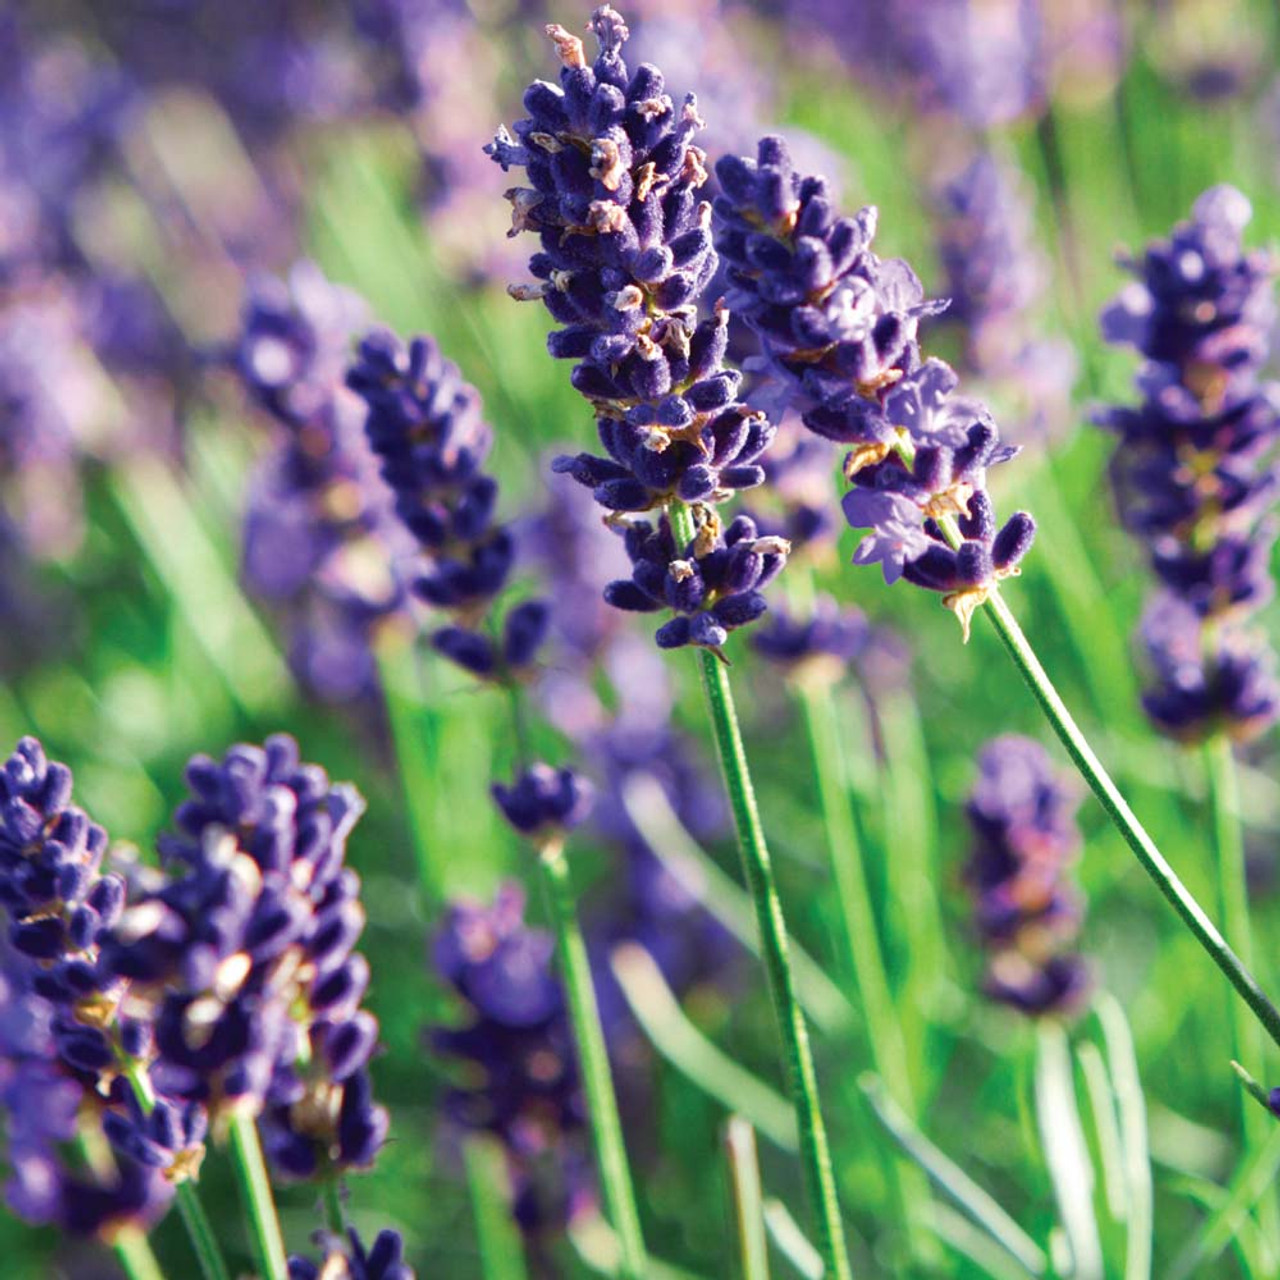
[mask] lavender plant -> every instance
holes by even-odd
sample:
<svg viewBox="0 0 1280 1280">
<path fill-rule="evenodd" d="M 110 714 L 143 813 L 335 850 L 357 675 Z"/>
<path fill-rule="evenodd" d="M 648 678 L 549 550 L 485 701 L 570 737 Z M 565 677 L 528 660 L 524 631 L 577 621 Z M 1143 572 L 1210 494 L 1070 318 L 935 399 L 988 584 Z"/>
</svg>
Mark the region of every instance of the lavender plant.
<svg viewBox="0 0 1280 1280">
<path fill-rule="evenodd" d="M 943 593 L 943 602 L 957 613 L 967 639 L 972 612 L 983 606 L 1043 711 L 1120 832 L 1169 901 L 1272 1036 L 1280 1044 L 1280 1014 L 1164 859 L 1090 748 L 998 591 L 1000 581 L 1015 574 L 1035 535 L 1034 520 L 1020 511 L 999 528 L 985 486 L 986 469 L 1013 457 L 983 405 L 953 394 L 959 379 L 943 361 L 919 359 L 918 320 L 938 309 L 923 302 L 918 280 L 904 262 L 883 263 L 869 249 L 876 213 L 866 209 L 855 219 L 835 218 L 821 179 L 795 174 L 781 138 L 762 141 L 756 160 L 727 157 L 716 167 L 725 193 L 717 202 L 717 243 L 730 262 L 739 310 L 761 337 L 768 369 L 784 388 L 812 403 L 803 418 L 812 431 L 852 445 L 844 469 L 854 486 L 844 499 L 845 516 L 854 527 L 871 529 L 854 554 L 856 563 L 882 562 L 887 582 L 901 578 Z"/>
</svg>

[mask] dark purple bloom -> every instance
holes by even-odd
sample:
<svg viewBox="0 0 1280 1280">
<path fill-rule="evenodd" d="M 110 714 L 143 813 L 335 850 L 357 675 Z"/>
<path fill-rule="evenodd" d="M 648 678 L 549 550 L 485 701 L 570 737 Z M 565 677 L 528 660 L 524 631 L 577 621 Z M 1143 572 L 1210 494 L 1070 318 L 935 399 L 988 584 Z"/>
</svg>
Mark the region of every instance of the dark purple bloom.
<svg viewBox="0 0 1280 1280">
<path fill-rule="evenodd" d="M 591 1202 L 590 1182 L 580 1157 L 586 1135 L 586 1122 L 563 990 L 551 970 L 552 938 L 523 924 L 524 897 L 516 884 L 500 887 L 491 908 L 468 900 L 452 904 L 433 947 L 436 971 L 464 1002 L 468 1019 L 459 1027 L 432 1029 L 429 1040 L 435 1051 L 470 1067 L 471 1084 L 452 1087 L 445 1097 L 446 1114 L 464 1130 L 482 1130 L 496 1135 L 508 1154 L 515 1198 L 513 1210 L 526 1233 L 561 1230 L 570 1217 Z M 560 1171 L 554 1187 L 543 1184 L 546 1171 Z"/>
<path fill-rule="evenodd" d="M 694 645 L 720 652 L 731 631 L 757 620 L 768 608 L 761 590 L 781 571 L 790 548 L 784 539 L 758 536 L 753 520 L 740 515 L 722 532 L 714 515 L 686 547 L 678 548 L 666 515 L 656 527 L 642 520 L 626 527 L 625 545 L 632 564 L 632 578 L 609 583 L 604 599 L 620 609 L 644 613 L 670 608 L 675 616 L 658 630 L 655 637 L 661 649 Z"/>
<path fill-rule="evenodd" d="M 516 123 L 514 138 L 503 128 L 488 151 L 501 168 L 524 167 L 530 187 L 512 189 L 513 231 L 537 231 L 543 248 L 529 262 L 537 283 L 512 290 L 519 298 L 540 298 L 561 327 L 548 338 L 551 355 L 576 361 L 572 382 L 593 406 L 606 456 L 582 454 L 555 464 L 592 490 L 601 506 L 620 512 L 649 510 L 668 501 L 715 502 L 764 480 L 758 460 L 773 435 L 769 422 L 737 400 L 739 375 L 724 368 L 729 316 L 721 310 L 699 321 L 697 306 L 716 270 L 708 204 L 697 194 L 707 179 L 704 153 L 691 142 L 702 125 L 692 94 L 678 108 L 666 91 L 662 73 L 646 63 L 631 73 L 621 54 L 628 31 L 618 13 L 606 6 L 596 9 L 590 25 L 600 45 L 596 62 L 588 66 L 580 40 L 560 26 L 548 27 L 563 62 L 559 87 L 537 80 L 524 95 L 528 118 Z"/>
<path fill-rule="evenodd" d="M 342 1133 L 347 1092 L 368 1093 L 363 1071 L 377 1043 L 377 1023 L 361 1006 L 369 976 L 367 962 L 353 950 L 365 923 L 356 873 L 344 865 L 346 840 L 364 806 L 353 787 L 331 784 L 321 768 L 301 763 L 295 741 L 278 734 L 261 746 L 233 746 L 221 762 L 197 755 L 187 767 L 190 796 L 175 812 L 176 831 L 160 840 L 170 878 L 132 904 L 103 952 L 108 971 L 131 982 L 131 996 L 152 1000 L 158 1071 L 175 1097 L 205 1101 L 213 1108 L 246 1107 L 263 1116 L 263 1130 L 283 1172 L 306 1177 L 319 1166 L 344 1163 L 352 1145 Z"/>
<path fill-rule="evenodd" d="M 398 1233 L 389 1229 L 379 1232 L 371 1247 L 366 1248 L 355 1228 L 349 1228 L 347 1241 L 328 1236 L 323 1238 L 324 1256 L 319 1264 L 299 1256 L 290 1256 L 288 1263 L 288 1280 L 325 1280 L 330 1277 L 346 1280 L 415 1280 L 415 1272 L 404 1259 L 403 1241 Z"/>
<path fill-rule="evenodd" d="M 584 778 L 568 768 L 554 769 L 539 761 L 527 767 L 510 787 L 499 783 L 493 784 L 492 793 L 495 801 L 506 819 L 516 831 L 538 842 L 562 842 L 567 831 L 581 823 L 591 810 L 592 788 Z"/>
<path fill-rule="evenodd" d="M 752 637 L 752 647 L 759 654 L 797 678 L 809 680 L 839 679 L 846 669 L 855 662 L 872 640 L 871 629 L 864 615 L 854 607 L 839 607 L 830 596 L 818 596 L 808 617 L 800 617 L 775 609 L 766 623 L 756 629 Z"/>
<path fill-rule="evenodd" d="M 1280 385 L 1261 379 L 1276 313 L 1272 286 L 1275 264 L 1267 253 L 1243 248 L 1243 231 L 1251 213 L 1247 199 L 1230 187 L 1215 187 L 1198 198 L 1190 221 L 1177 225 L 1168 240 L 1151 243 L 1140 260 L 1124 260 L 1137 277 L 1102 314 L 1102 329 L 1108 341 L 1133 345 L 1147 358 L 1138 376 L 1141 403 L 1098 410 L 1094 420 L 1118 436 L 1110 470 L 1121 521 L 1143 543 L 1163 589 L 1143 620 L 1143 638 L 1156 679 L 1143 704 L 1159 729 L 1190 742 L 1222 729 L 1237 738 L 1253 737 L 1275 721 L 1280 705 L 1271 655 L 1262 639 L 1249 631 L 1248 619 L 1274 593 L 1269 563 L 1277 525 L 1268 515 L 1280 480 L 1272 455 L 1280 430 Z"/>
<path fill-rule="evenodd" d="M 1021 511 L 1000 527 L 986 489 L 986 469 L 1009 460 L 1018 451 L 1002 444 L 995 423 L 981 402 L 954 394 L 959 380 L 946 364 L 934 358 L 921 363 L 916 337 L 919 319 L 935 312 L 906 263 L 880 260 L 871 250 L 876 210 L 866 208 L 855 218 L 838 217 L 823 179 L 796 174 L 781 138 L 762 139 L 757 160 L 726 158 L 716 167 L 725 193 L 716 202 L 716 245 L 731 265 L 731 302 L 763 342 L 762 370 L 804 399 L 803 423 L 820 436 L 853 446 L 844 468 L 854 487 L 843 502 L 850 525 L 872 530 L 854 556 L 858 563 L 881 563 L 889 583 L 900 577 L 942 594 L 968 633 L 969 619 L 1000 579 L 1015 574 L 1034 537 L 1034 521 Z"/>
<path fill-rule="evenodd" d="M 974 899 L 976 929 L 989 954 L 986 985 L 988 996 L 1033 1015 L 1077 1009 L 1088 989 L 1088 967 L 1072 950 L 1079 928 L 1082 904 L 1079 895 L 1067 881 L 1067 870 L 1078 854 L 1080 839 L 1074 816 L 1078 800 L 1058 774 L 1044 749 L 1032 740 L 1010 735 L 990 741 L 979 756 L 979 776 L 966 808 L 975 841 L 964 875 Z"/>
</svg>

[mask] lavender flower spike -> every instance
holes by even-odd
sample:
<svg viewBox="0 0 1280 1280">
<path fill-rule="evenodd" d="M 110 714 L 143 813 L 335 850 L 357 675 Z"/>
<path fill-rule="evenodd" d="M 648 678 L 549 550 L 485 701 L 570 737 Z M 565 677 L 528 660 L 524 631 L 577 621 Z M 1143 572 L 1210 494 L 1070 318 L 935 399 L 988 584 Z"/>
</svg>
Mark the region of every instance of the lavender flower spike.
<svg viewBox="0 0 1280 1280">
<path fill-rule="evenodd" d="M 1015 574 L 1034 537 L 1034 520 L 1021 511 L 1000 527 L 986 489 L 986 471 L 1016 455 L 1016 449 L 1003 445 L 988 409 L 976 400 L 955 394 L 959 378 L 942 360 L 919 358 L 918 321 L 941 308 L 925 300 L 917 278 L 904 261 L 879 259 L 870 248 L 876 225 L 875 209 L 864 209 L 854 218 L 836 216 L 825 179 L 796 174 L 784 141 L 771 136 L 760 141 L 757 160 L 726 157 L 716 167 L 724 192 L 715 205 L 716 244 L 730 266 L 730 303 L 760 338 L 765 351 L 761 368 L 804 404 L 803 423 L 819 435 L 851 446 L 844 472 L 854 486 L 843 502 L 850 525 L 872 530 L 854 558 L 859 563 L 882 563 L 887 582 L 902 578 L 943 594 L 943 602 L 959 616 L 967 640 L 970 617 L 1000 579 Z"/>
<path fill-rule="evenodd" d="M 294 739 L 277 734 L 260 747 L 243 744 L 230 749 L 221 762 L 197 755 L 187 767 L 190 796 L 175 813 L 177 832 L 160 840 L 171 879 L 130 907 L 103 955 L 109 972 L 131 981 L 134 997 L 149 999 L 155 1011 L 157 1070 L 175 1097 L 206 1101 L 217 1112 L 233 1109 L 260 1117 L 266 1147 L 280 1173 L 309 1178 L 324 1168 L 368 1165 L 386 1136 L 387 1114 L 372 1101 L 366 1067 L 377 1043 L 377 1021 L 360 1007 L 369 979 L 369 966 L 354 949 L 365 922 L 356 873 L 344 865 L 346 841 L 365 805 L 352 786 L 331 785 L 322 768 L 301 763 Z"/>
<path fill-rule="evenodd" d="M 1073 817 L 1078 801 L 1058 775 L 1044 749 L 1033 740 L 1011 735 L 990 741 L 979 756 L 979 776 L 966 809 L 976 842 L 964 873 L 974 898 L 976 930 L 990 955 L 986 981 L 987 995 L 1032 1016 L 1078 1009 L 1089 987 L 1088 967 L 1071 948 L 1079 928 L 1081 909 L 1080 897 L 1065 880 L 1065 871 L 1078 853 L 1081 839 Z"/>
<path fill-rule="evenodd" d="M 765 478 L 758 461 L 773 435 L 768 421 L 737 400 L 739 374 L 724 368 L 729 316 L 721 309 L 699 322 L 697 306 L 717 267 L 710 231 L 711 206 L 697 195 L 707 178 L 704 153 L 691 141 L 702 126 L 692 94 L 677 109 L 657 68 L 645 64 L 630 72 L 620 52 L 629 34 L 619 14 L 605 5 L 594 12 L 590 27 L 600 46 L 596 62 L 588 66 L 581 41 L 559 25 L 546 28 L 563 62 L 559 86 L 537 80 L 524 95 L 528 117 L 516 124 L 514 138 L 503 128 L 487 151 L 502 168 L 523 167 L 530 187 L 509 190 L 514 212 L 512 233 L 534 231 L 543 245 L 529 263 L 537 283 L 511 289 L 518 299 L 540 298 L 560 326 L 547 341 L 552 356 L 578 361 L 571 379 L 595 409 L 605 457 L 586 454 L 557 460 L 556 467 L 591 488 L 600 504 L 613 512 L 646 511 L 675 498 L 688 502 L 720 502 L 732 491 L 758 485 Z"/>
<path fill-rule="evenodd" d="M 1237 738 L 1252 738 L 1280 715 L 1280 692 L 1269 647 L 1247 622 L 1274 592 L 1269 562 L 1277 526 L 1270 514 L 1280 481 L 1271 453 L 1280 434 L 1280 384 L 1262 379 L 1275 313 L 1272 282 L 1277 266 L 1268 253 L 1243 249 L 1243 232 L 1252 212 L 1246 198 L 1230 187 L 1215 187 L 1198 198 L 1190 221 L 1176 226 L 1169 240 L 1152 243 L 1141 260 L 1125 260 L 1136 277 L 1102 314 L 1102 330 L 1108 341 L 1133 345 L 1147 358 L 1138 375 L 1141 404 L 1101 409 L 1093 419 L 1119 437 L 1110 470 L 1122 523 L 1143 542 L 1162 589 L 1147 613 L 1142 629 L 1155 680 L 1143 703 L 1156 727 L 1181 740 L 1201 740 L 1221 728 Z"/>
<path fill-rule="evenodd" d="M 379 330 L 366 335 L 346 381 L 367 404 L 366 433 L 382 464 L 382 474 L 394 494 L 397 515 L 416 540 L 422 553 L 413 589 L 426 603 L 455 616 L 455 624 L 436 630 L 432 643 L 440 652 L 478 677 L 500 681 L 519 680 L 528 674 L 548 629 L 548 609 L 543 601 L 527 601 L 508 611 L 499 639 L 476 627 L 506 584 L 515 561 L 515 541 L 510 528 L 495 522 L 498 482 L 482 471 L 493 443 L 493 430 L 483 418 L 479 395 L 429 337 L 415 337 L 406 348 L 391 332 Z"/>
</svg>

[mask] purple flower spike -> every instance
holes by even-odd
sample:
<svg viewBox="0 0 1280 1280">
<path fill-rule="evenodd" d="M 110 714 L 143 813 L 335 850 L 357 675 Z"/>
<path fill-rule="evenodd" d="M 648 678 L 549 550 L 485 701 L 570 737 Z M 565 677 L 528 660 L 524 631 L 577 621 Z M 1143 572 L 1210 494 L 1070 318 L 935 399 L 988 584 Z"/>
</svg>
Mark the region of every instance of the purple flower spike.
<svg viewBox="0 0 1280 1280">
<path fill-rule="evenodd" d="M 559 86 L 537 80 L 524 95 L 528 117 L 516 123 L 514 137 L 503 127 L 487 151 L 503 169 L 524 168 L 529 187 L 512 188 L 513 232 L 536 232 L 542 247 L 529 261 L 536 283 L 511 288 L 519 299 L 541 299 L 558 325 L 547 343 L 552 356 L 576 361 L 571 381 L 593 406 L 605 455 L 582 454 L 558 460 L 557 466 L 594 491 L 597 501 L 612 512 L 645 512 L 676 498 L 688 502 L 716 502 L 764 480 L 759 461 L 773 434 L 767 420 L 738 401 L 739 374 L 724 368 L 729 318 L 724 310 L 698 320 L 698 305 L 718 266 L 710 231 L 711 207 L 697 194 L 706 181 L 705 153 L 691 142 L 703 125 L 691 94 L 678 106 L 668 94 L 661 72 L 647 63 L 630 72 L 620 52 L 630 33 L 619 15 L 607 5 L 596 10 L 590 24 L 599 46 L 597 61 L 589 66 L 581 41 L 559 25 L 546 28 L 563 62 Z"/>
<path fill-rule="evenodd" d="M 928 301 L 906 262 L 881 260 L 871 249 L 877 217 L 871 208 L 852 218 L 837 216 L 825 179 L 797 174 L 782 138 L 761 140 L 756 160 L 727 157 L 716 168 L 723 190 L 714 207 L 717 249 L 730 265 L 729 300 L 763 344 L 760 368 L 804 406 L 803 423 L 819 436 L 852 446 L 844 467 L 854 490 L 843 500 L 846 517 L 852 526 L 871 530 L 855 553 L 855 563 L 881 563 L 887 583 L 902 578 L 943 594 L 943 602 L 957 614 L 967 640 L 971 615 L 1001 579 L 1015 573 L 1034 536 L 1034 521 L 1021 512 L 1000 528 L 986 490 L 986 470 L 1011 459 L 1018 451 L 1002 444 L 995 423 L 982 403 L 955 394 L 959 378 L 942 360 L 921 361 L 917 339 L 918 321 L 943 309 Z"/>
<path fill-rule="evenodd" d="M 1144 617 L 1141 631 L 1155 680 L 1142 702 L 1157 728 L 1183 741 L 1197 741 L 1221 729 L 1241 740 L 1259 735 L 1280 715 L 1280 701 L 1270 649 L 1248 626 L 1249 618 L 1274 594 L 1269 562 L 1277 525 L 1269 515 L 1279 484 L 1271 455 L 1280 432 L 1280 385 L 1261 378 L 1276 312 L 1272 284 L 1276 264 L 1268 254 L 1243 248 L 1243 232 L 1252 212 L 1246 198 L 1231 187 L 1214 187 L 1198 198 L 1190 219 L 1127 265 L 1137 277 L 1102 314 L 1102 330 L 1108 341 L 1133 345 L 1147 358 L 1138 375 L 1140 405 L 1103 408 L 1094 420 L 1118 436 L 1110 470 L 1121 521 L 1143 543 L 1163 589 Z"/>
<path fill-rule="evenodd" d="M 241 743 L 219 761 L 197 755 L 187 766 L 189 797 L 175 812 L 176 831 L 159 842 L 171 877 L 131 905 L 103 952 L 106 971 L 130 981 L 131 999 L 149 1001 L 154 1010 L 157 1065 L 177 1098 L 203 1101 L 215 1111 L 236 1107 L 260 1116 L 265 1144 L 282 1174 L 306 1178 L 325 1168 L 369 1163 L 377 1148 L 355 1151 L 344 1138 L 348 1095 L 355 1088 L 368 1126 L 385 1135 L 385 1114 L 372 1105 L 363 1071 L 376 1045 L 378 1025 L 360 1006 L 368 981 L 368 964 L 353 950 L 365 923 L 358 876 L 344 865 L 347 839 L 365 805 L 353 787 L 331 784 L 322 768 L 302 763 L 294 739 L 277 734 L 260 747 Z"/>
<path fill-rule="evenodd" d="M 508 682 L 524 679 L 531 671 L 548 627 L 547 605 L 533 600 L 516 606 L 506 616 L 501 643 L 476 626 L 505 587 L 515 562 L 516 546 L 512 530 L 495 519 L 499 485 L 484 470 L 493 441 L 492 429 L 483 418 L 480 396 L 429 337 L 415 337 L 406 348 L 390 331 L 375 330 L 364 338 L 346 380 L 367 406 L 366 433 L 393 494 L 399 519 L 417 543 L 420 553 L 412 589 L 428 605 L 455 616 L 456 624 L 439 629 L 431 639 L 435 649 L 479 678 Z"/>
<path fill-rule="evenodd" d="M 563 989 L 550 968 L 554 947 L 551 937 L 524 924 L 524 896 L 517 884 L 500 887 L 491 907 L 465 900 L 452 903 L 434 945 L 435 968 L 442 979 L 461 999 L 468 1015 L 461 1026 L 432 1028 L 429 1041 L 434 1050 L 469 1070 L 457 1077 L 472 1082 L 447 1091 L 445 1113 L 457 1129 L 493 1133 L 506 1150 L 514 1196 L 513 1211 L 526 1236 L 561 1232 L 572 1217 L 592 1204 L 589 1164 L 584 1160 L 587 1128 Z"/>
<path fill-rule="evenodd" d="M 1074 816 L 1078 800 L 1057 773 L 1044 749 L 1032 740 L 1011 735 L 992 740 L 979 755 L 979 775 L 966 809 L 975 841 L 964 875 L 974 899 L 976 929 L 989 954 L 985 989 L 990 997 L 1032 1016 L 1079 1009 L 1089 989 L 1088 965 L 1072 950 L 1079 928 L 1082 906 L 1078 893 L 1066 882 L 1066 871 L 1079 853 L 1080 839 Z"/>
</svg>

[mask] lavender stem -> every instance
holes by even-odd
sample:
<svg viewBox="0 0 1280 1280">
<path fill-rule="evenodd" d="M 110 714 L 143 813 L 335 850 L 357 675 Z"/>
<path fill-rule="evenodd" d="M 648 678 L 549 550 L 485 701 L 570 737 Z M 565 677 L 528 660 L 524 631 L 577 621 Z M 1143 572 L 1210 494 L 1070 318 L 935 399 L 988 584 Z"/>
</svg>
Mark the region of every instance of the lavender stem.
<svg viewBox="0 0 1280 1280">
<path fill-rule="evenodd" d="M 236 1114 L 230 1122 L 231 1147 L 245 1208 L 249 1216 L 263 1280 L 287 1280 L 288 1268 L 283 1240 L 255 1119 L 250 1115 Z"/>
<path fill-rule="evenodd" d="M 175 1196 L 180 1215 L 199 1264 L 203 1280 L 231 1280 L 215 1234 L 193 1182 L 183 1181 L 176 1186 Z M 155 1108 L 155 1096 L 146 1067 L 142 1063 L 134 1062 L 123 1069 L 144 1114 L 148 1114 Z"/>
<path fill-rule="evenodd" d="M 128 1280 L 164 1280 L 164 1274 L 152 1250 L 145 1233 L 135 1227 L 126 1227 L 117 1232 L 112 1247 L 118 1263 Z"/>
<path fill-rule="evenodd" d="M 803 1168 L 819 1231 L 819 1246 L 829 1280 L 852 1280 L 850 1266 L 807 1026 L 796 996 L 785 923 L 741 736 L 727 667 L 717 655 L 702 648 L 698 653 L 710 721 L 736 826 L 744 873 L 755 904 L 768 985 L 784 1046 L 790 1096 L 796 1112 Z M 672 502 L 667 510 L 680 545 L 688 545 L 696 535 L 692 512 L 681 502 Z"/>
<path fill-rule="evenodd" d="M 568 864 L 560 843 L 548 843 L 539 850 L 538 863 L 542 876 L 548 908 L 554 926 L 562 978 L 568 1002 L 591 1123 L 591 1130 L 606 1211 L 620 1247 L 619 1276 L 624 1280 L 646 1280 L 647 1263 L 636 1200 L 623 1140 L 622 1129 L 587 952 L 578 920 Z"/>
<path fill-rule="evenodd" d="M 1057 691 L 1022 630 L 998 591 L 991 592 L 984 609 L 1050 724 L 1083 777 L 1132 851 L 1194 936 L 1253 1011 L 1273 1040 L 1280 1046 L 1280 1013 L 1160 852 L 1093 751 Z"/>
</svg>

